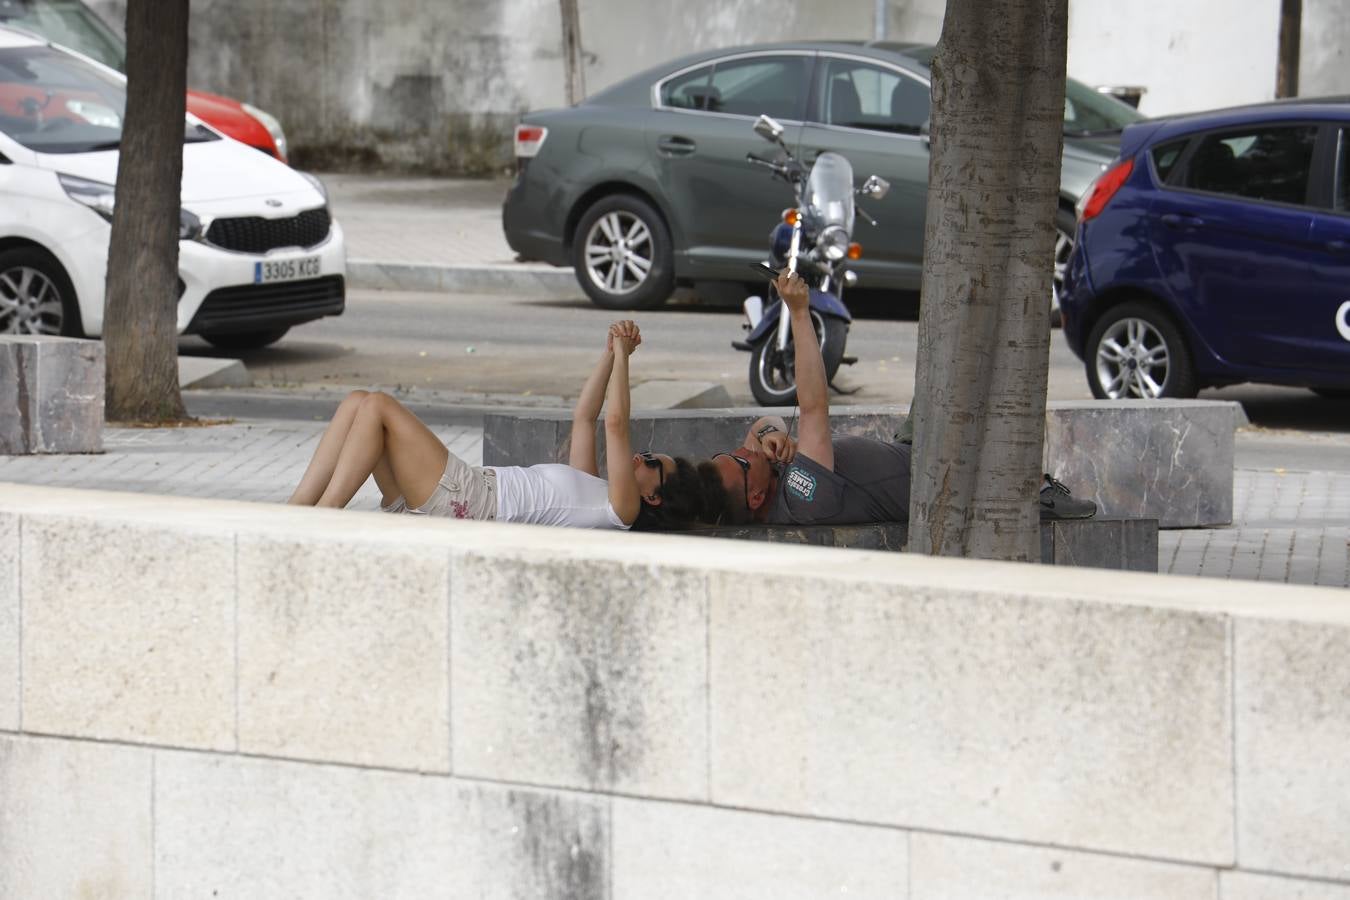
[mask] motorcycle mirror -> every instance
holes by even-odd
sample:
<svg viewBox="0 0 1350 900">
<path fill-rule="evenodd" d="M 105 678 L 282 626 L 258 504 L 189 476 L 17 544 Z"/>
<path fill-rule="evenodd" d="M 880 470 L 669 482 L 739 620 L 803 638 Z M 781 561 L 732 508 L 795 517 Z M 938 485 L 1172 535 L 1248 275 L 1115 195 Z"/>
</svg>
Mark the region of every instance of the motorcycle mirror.
<svg viewBox="0 0 1350 900">
<path fill-rule="evenodd" d="M 889 191 L 890 185 L 888 181 L 876 175 L 870 175 L 859 190 L 860 194 L 867 197 L 878 200 L 883 199 Z"/>
<path fill-rule="evenodd" d="M 779 143 L 784 130 L 783 126 L 772 118 L 766 115 L 760 115 L 755 122 L 753 127 L 755 132 L 768 141 L 775 143 Z"/>
</svg>

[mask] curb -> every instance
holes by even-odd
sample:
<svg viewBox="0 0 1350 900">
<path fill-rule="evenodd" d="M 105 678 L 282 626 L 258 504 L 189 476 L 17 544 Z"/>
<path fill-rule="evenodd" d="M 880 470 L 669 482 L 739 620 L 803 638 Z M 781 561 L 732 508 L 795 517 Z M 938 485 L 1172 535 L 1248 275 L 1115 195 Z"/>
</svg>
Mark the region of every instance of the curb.
<svg viewBox="0 0 1350 900">
<path fill-rule="evenodd" d="M 570 268 L 537 263 L 519 263 L 492 265 L 447 265 L 428 263 L 385 262 L 351 258 L 347 262 L 348 287 L 360 289 L 515 295 L 560 299 L 583 299 L 584 295 Z"/>
</svg>

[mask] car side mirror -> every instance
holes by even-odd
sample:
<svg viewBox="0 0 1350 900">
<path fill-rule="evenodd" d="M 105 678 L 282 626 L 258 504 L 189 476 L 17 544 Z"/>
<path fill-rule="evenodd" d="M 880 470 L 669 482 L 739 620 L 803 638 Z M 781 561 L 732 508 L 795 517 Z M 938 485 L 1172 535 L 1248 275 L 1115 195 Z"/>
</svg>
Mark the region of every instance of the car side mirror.
<svg viewBox="0 0 1350 900">
<path fill-rule="evenodd" d="M 870 175 L 865 181 L 859 190 L 859 194 L 866 197 L 877 200 L 881 200 L 888 194 L 890 187 L 889 182 L 878 176 L 874 175 Z"/>
<path fill-rule="evenodd" d="M 926 144 L 931 143 L 931 119 L 925 119 L 919 129 L 919 135 L 922 141 Z"/>
<path fill-rule="evenodd" d="M 781 139 L 784 129 L 782 125 L 772 118 L 766 115 L 760 115 L 755 122 L 753 127 L 755 132 L 765 139 L 773 143 L 781 143 Z"/>
</svg>

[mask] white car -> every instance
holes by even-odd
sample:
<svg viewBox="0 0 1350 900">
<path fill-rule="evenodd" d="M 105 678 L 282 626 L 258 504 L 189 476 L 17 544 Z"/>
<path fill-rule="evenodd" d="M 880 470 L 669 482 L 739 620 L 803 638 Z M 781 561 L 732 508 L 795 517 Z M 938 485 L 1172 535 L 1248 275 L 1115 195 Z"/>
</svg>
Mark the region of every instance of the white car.
<svg viewBox="0 0 1350 900">
<path fill-rule="evenodd" d="M 21 31 L 0 27 L 0 333 L 94 336 L 103 332 L 106 267 L 125 99 L 125 78 L 107 67 Z M 280 339 L 291 326 L 343 312 L 345 299 L 345 246 L 341 228 L 331 217 L 322 183 L 252 148 L 225 137 L 189 116 L 185 123 L 180 221 L 178 330 L 233 350 L 261 347 Z"/>
</svg>

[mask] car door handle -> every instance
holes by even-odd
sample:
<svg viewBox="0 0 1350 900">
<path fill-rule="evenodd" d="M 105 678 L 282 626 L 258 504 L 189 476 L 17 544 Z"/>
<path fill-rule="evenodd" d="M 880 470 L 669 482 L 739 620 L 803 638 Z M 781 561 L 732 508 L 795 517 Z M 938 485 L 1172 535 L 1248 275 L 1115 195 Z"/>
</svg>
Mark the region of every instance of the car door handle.
<svg viewBox="0 0 1350 900">
<path fill-rule="evenodd" d="M 1168 213 L 1161 216 L 1161 221 L 1170 228 L 1181 230 L 1194 228 L 1204 225 L 1203 219 L 1199 217 L 1187 214 Z"/>
<path fill-rule="evenodd" d="M 671 135 L 663 135 L 658 139 L 657 146 L 660 151 L 669 155 L 691 155 L 696 149 L 696 143 L 692 140 L 681 136 Z"/>
</svg>

